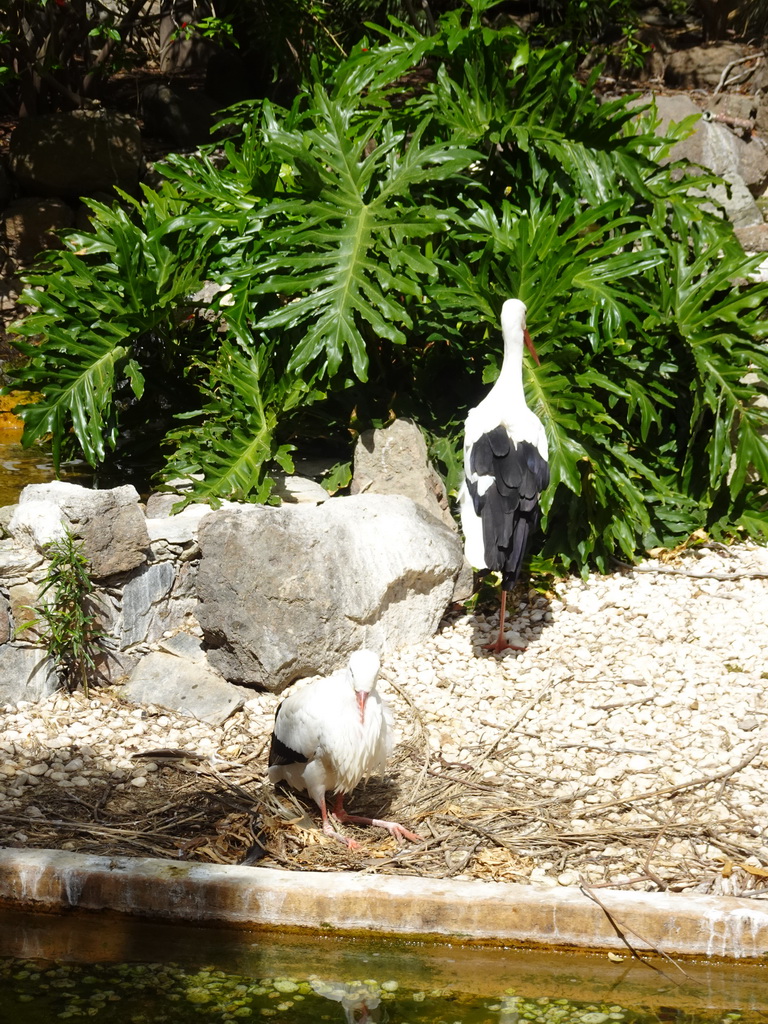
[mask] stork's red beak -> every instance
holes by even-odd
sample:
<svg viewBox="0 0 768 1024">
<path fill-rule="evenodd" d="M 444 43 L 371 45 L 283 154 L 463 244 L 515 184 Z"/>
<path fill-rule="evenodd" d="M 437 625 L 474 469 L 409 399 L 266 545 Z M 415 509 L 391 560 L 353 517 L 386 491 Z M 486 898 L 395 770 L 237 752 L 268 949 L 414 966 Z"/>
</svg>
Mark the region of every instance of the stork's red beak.
<svg viewBox="0 0 768 1024">
<path fill-rule="evenodd" d="M 524 340 L 525 344 L 537 365 L 540 365 L 540 361 L 527 328 L 524 328 L 523 332 L 524 334 Z"/>
<path fill-rule="evenodd" d="M 360 722 L 363 723 L 364 719 L 365 706 L 368 698 L 368 693 L 364 691 L 356 691 L 356 700 L 360 716 Z"/>
</svg>

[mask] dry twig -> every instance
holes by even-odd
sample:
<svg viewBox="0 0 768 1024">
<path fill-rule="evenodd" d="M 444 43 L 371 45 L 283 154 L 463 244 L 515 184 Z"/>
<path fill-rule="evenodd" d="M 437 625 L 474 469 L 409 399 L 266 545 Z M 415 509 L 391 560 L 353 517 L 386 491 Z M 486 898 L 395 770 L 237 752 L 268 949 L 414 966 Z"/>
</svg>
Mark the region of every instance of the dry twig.
<svg viewBox="0 0 768 1024">
<path fill-rule="evenodd" d="M 625 930 L 630 932 L 643 942 L 652 950 L 669 962 L 689 981 L 694 981 L 680 964 L 662 950 L 624 922 L 617 918 L 594 893 L 586 883 L 582 880 L 579 887 L 583 894 L 593 901 L 602 909 L 618 936 L 628 949 L 632 955 L 646 965 L 658 971 L 660 970 L 656 965 L 644 958 L 640 954 L 624 935 Z"/>
</svg>

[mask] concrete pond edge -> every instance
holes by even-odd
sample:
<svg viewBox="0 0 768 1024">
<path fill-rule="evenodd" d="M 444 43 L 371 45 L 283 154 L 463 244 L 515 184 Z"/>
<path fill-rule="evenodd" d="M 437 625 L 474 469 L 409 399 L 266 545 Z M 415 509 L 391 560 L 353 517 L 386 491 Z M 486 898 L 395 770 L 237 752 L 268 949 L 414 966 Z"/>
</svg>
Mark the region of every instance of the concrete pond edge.
<svg viewBox="0 0 768 1024">
<path fill-rule="evenodd" d="M 474 945 L 542 947 L 560 950 L 627 952 L 627 941 L 635 951 L 742 961 L 768 960 L 768 904 L 738 898 L 600 889 L 597 902 L 578 887 L 545 888 L 501 882 L 469 881 L 349 872 L 296 872 L 258 867 L 181 862 L 164 859 L 96 856 L 57 850 L 0 849 L 0 906 L 32 912 L 109 911 L 146 920 L 325 935 L 379 936 Z"/>
</svg>

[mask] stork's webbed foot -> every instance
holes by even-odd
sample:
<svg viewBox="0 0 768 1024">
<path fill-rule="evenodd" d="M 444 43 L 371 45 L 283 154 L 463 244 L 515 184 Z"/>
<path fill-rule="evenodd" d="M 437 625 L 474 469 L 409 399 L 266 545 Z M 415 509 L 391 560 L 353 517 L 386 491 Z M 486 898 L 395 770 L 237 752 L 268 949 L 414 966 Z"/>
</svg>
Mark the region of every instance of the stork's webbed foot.
<svg viewBox="0 0 768 1024">
<path fill-rule="evenodd" d="M 509 643 L 503 635 L 500 635 L 495 642 L 483 646 L 483 650 L 495 653 L 501 653 L 506 650 L 523 651 L 527 648 Z"/>
<path fill-rule="evenodd" d="M 359 849 L 360 845 L 357 841 L 338 832 L 334 829 L 330 822 L 326 820 L 323 824 L 323 832 L 337 840 L 350 849 Z"/>
<path fill-rule="evenodd" d="M 423 837 L 409 830 L 399 823 L 378 819 L 371 819 L 370 823 L 374 826 L 384 828 L 400 843 L 404 838 L 414 842 L 424 842 Z"/>
<path fill-rule="evenodd" d="M 374 819 L 365 816 L 350 814 L 338 802 L 333 813 L 339 822 L 349 822 L 384 828 L 399 842 L 405 839 L 415 842 L 422 842 L 423 838 L 398 823 L 380 819 Z"/>
</svg>

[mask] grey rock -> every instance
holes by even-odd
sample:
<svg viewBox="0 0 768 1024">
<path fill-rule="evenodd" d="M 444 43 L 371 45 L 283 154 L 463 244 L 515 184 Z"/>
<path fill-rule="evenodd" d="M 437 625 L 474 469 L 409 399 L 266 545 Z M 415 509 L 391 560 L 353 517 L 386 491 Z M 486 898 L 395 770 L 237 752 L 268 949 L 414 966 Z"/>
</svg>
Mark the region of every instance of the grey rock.
<svg viewBox="0 0 768 1024">
<path fill-rule="evenodd" d="M 148 655 L 140 661 L 129 677 L 122 692 L 126 698 L 137 703 L 158 705 L 215 726 L 220 724 L 242 705 L 245 695 L 242 690 L 230 684 L 207 664 L 159 651 Z"/>
<path fill-rule="evenodd" d="M 197 578 L 197 564 L 186 561 L 182 558 L 181 562 L 177 562 L 176 575 L 176 581 L 173 588 L 172 597 L 177 604 L 185 603 L 185 614 L 193 614 L 196 606 L 197 596 L 196 584 Z"/>
<path fill-rule="evenodd" d="M 118 640 L 122 627 L 121 599 L 116 599 L 102 589 L 95 589 L 88 598 L 87 609 L 94 617 L 97 628 L 104 634 L 111 650 L 117 649 Z"/>
<path fill-rule="evenodd" d="M 182 38 L 179 34 L 179 26 L 183 21 L 194 22 L 197 8 L 191 3 L 176 3 L 173 8 L 173 14 L 163 14 L 159 21 L 160 61 L 160 69 L 163 74 L 180 70 L 190 70 L 203 71 L 216 49 L 215 44 L 211 41 L 194 36 L 190 38 Z"/>
<path fill-rule="evenodd" d="M 0 209 L 4 208 L 10 203 L 13 196 L 14 188 L 13 183 L 7 170 L 4 164 L 0 161 Z"/>
<path fill-rule="evenodd" d="M 319 504 L 329 499 L 329 493 L 318 483 L 303 476 L 282 474 L 273 474 L 274 485 L 273 493 L 283 501 L 290 503 L 306 503 Z"/>
<path fill-rule="evenodd" d="M 419 426 L 411 420 L 403 418 L 396 420 L 386 428 L 365 431 L 359 436 L 354 453 L 354 474 L 350 489 L 352 494 L 400 494 L 409 497 L 451 529 L 457 530 L 457 525 L 451 513 L 444 485 L 429 460 L 425 441 Z"/>
<path fill-rule="evenodd" d="M 751 253 L 768 252 L 768 224 L 763 223 L 741 228 L 736 228 L 735 233 L 745 251 Z"/>
<path fill-rule="evenodd" d="M 747 95 L 739 93 L 721 92 L 706 99 L 707 108 L 717 114 L 723 114 L 729 117 L 741 119 L 746 121 L 754 118 L 757 112 L 759 104 L 759 98 L 754 95 Z"/>
<path fill-rule="evenodd" d="M 40 595 L 40 588 L 32 583 L 19 583 L 8 588 L 10 614 L 15 639 L 37 643 L 39 639 L 39 631 L 34 625 L 21 630 L 26 624 L 37 620 L 38 616 L 36 608 Z"/>
<path fill-rule="evenodd" d="M 181 501 L 181 497 L 178 493 L 156 492 L 152 492 L 147 499 L 145 510 L 145 514 L 148 519 L 153 518 L 166 518 L 171 516 L 173 507 Z"/>
<path fill-rule="evenodd" d="M 59 680 L 53 664 L 47 654 L 39 648 L 6 643 L 0 646 L 0 705 L 15 705 L 22 701 L 34 702 L 52 694 L 59 686 Z"/>
<path fill-rule="evenodd" d="M 142 93 L 142 109 L 147 132 L 170 141 L 179 147 L 191 147 L 209 142 L 216 104 L 200 90 L 195 90 L 176 84 L 173 88 L 166 83 L 155 82 L 145 87 Z"/>
<path fill-rule="evenodd" d="M 201 638 L 186 632 L 180 632 L 162 640 L 158 644 L 159 649 L 167 653 L 186 658 L 191 661 L 206 662 L 206 655 L 202 648 Z"/>
<path fill-rule="evenodd" d="M 15 504 L 0 506 L 0 537 L 5 538 L 9 537 L 8 530 L 8 524 L 15 510 Z M 3 297 L 0 288 L 0 304 L 2 303 Z M 0 571 L 0 576 L 2 575 Z"/>
<path fill-rule="evenodd" d="M 200 522 L 211 510 L 210 506 L 203 504 L 191 504 L 177 514 L 163 514 L 151 517 L 147 516 L 146 523 L 147 533 L 152 544 L 161 541 L 171 544 L 184 545 L 197 542 L 198 531 Z M 157 501 L 148 506 L 148 510 L 156 511 L 161 507 Z M 178 503 L 180 497 L 168 495 L 174 498 L 170 505 Z"/>
<path fill-rule="evenodd" d="M 141 653 L 122 651 L 113 647 L 104 647 L 102 651 L 94 657 L 97 678 L 100 685 L 121 685 L 125 683 L 131 673 L 140 662 L 146 652 Z"/>
<path fill-rule="evenodd" d="M 718 123 L 728 131 L 733 143 L 734 152 L 738 162 L 737 170 L 753 197 L 759 198 L 768 186 L 768 148 L 762 133 L 746 131 L 738 127 L 738 122 L 753 123 L 759 108 L 759 102 L 756 97 L 732 93 L 723 93 L 706 100 L 704 118 L 721 117 L 736 119 L 736 124 Z"/>
<path fill-rule="evenodd" d="M 173 564 L 168 561 L 163 561 L 139 569 L 123 587 L 121 646 L 127 648 L 135 644 L 155 641 L 168 627 L 170 611 L 168 599 L 176 578 L 176 574 Z"/>
<path fill-rule="evenodd" d="M 737 721 L 737 726 L 741 731 L 748 732 L 752 732 L 759 728 L 760 723 L 755 717 L 746 717 Z"/>
<path fill-rule="evenodd" d="M 199 617 L 210 661 L 227 679 L 278 691 L 300 676 L 334 670 L 352 651 L 362 646 L 383 652 L 432 636 L 452 596 L 455 582 L 463 561 L 462 545 L 456 534 L 406 497 L 391 495 L 363 495 L 331 499 L 318 506 L 245 507 L 212 512 L 200 526 L 202 556 L 198 575 Z"/>
<path fill-rule="evenodd" d="M 92 575 L 98 579 L 129 571 L 146 562 L 149 540 L 145 518 L 140 509 L 138 492 L 130 485 L 99 491 L 60 481 L 29 485 L 22 491 L 17 508 L 9 524 L 9 529 L 14 537 L 33 543 L 40 550 L 51 540 L 63 535 L 65 525 L 83 542 L 84 554 L 90 561 Z"/>
<path fill-rule="evenodd" d="M 139 124 L 135 119 L 126 115 L 100 109 L 74 111 L 20 119 L 10 139 L 9 162 L 11 171 L 26 194 L 43 196 L 56 195 L 72 199 L 101 192 L 112 194 L 114 185 L 130 193 L 137 193 L 141 158 L 141 137 Z"/>
<path fill-rule="evenodd" d="M 31 573 L 42 565 L 44 560 L 42 554 L 33 548 L 20 545 L 16 540 L 8 538 L 0 541 L 0 579 L 4 581 L 24 579 Z"/>
<path fill-rule="evenodd" d="M 8 599 L 0 592 L 0 645 L 5 644 L 11 639 L 12 629 L 12 623 L 10 605 Z"/>
<path fill-rule="evenodd" d="M 731 62 L 747 55 L 746 47 L 733 43 L 719 43 L 714 45 L 693 47 L 677 50 L 668 55 L 665 62 L 665 81 L 667 85 L 680 89 L 713 88 L 718 85 L 724 68 Z"/>
<path fill-rule="evenodd" d="M 763 223 L 762 214 L 740 171 L 742 161 L 748 161 L 744 149 L 749 145 L 718 122 L 699 120 L 693 134 L 677 143 L 671 149 L 670 160 L 686 160 L 699 167 L 710 170 L 724 179 L 728 186 L 710 186 L 703 194 L 721 205 L 734 226 L 740 228 Z M 685 95 L 659 96 L 654 97 L 661 120 L 660 131 L 664 131 L 671 121 L 678 122 L 693 114 L 701 115 L 704 111 Z M 754 143 L 755 149 L 751 151 L 750 160 L 766 159 L 763 151 L 757 156 L 758 143 Z M 753 168 L 749 173 L 754 180 L 756 172 Z M 768 176 L 768 160 L 764 170 Z"/>
</svg>

